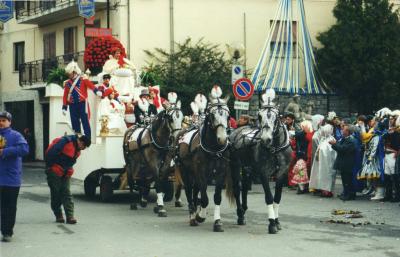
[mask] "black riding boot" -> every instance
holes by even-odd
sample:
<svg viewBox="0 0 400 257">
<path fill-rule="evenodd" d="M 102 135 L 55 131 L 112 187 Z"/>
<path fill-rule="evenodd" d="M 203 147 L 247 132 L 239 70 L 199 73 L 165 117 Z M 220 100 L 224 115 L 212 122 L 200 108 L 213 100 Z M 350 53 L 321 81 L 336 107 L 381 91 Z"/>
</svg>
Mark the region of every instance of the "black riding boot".
<svg viewBox="0 0 400 257">
<path fill-rule="evenodd" d="M 383 201 L 391 201 L 393 198 L 393 191 L 392 180 L 392 176 L 390 175 L 386 175 L 385 173 L 384 178 L 385 192 L 385 196 Z"/>
<path fill-rule="evenodd" d="M 392 175 L 392 180 L 394 187 L 394 196 L 391 201 L 392 202 L 400 202 L 400 175 L 398 174 L 394 174 L 396 175 Z"/>
</svg>

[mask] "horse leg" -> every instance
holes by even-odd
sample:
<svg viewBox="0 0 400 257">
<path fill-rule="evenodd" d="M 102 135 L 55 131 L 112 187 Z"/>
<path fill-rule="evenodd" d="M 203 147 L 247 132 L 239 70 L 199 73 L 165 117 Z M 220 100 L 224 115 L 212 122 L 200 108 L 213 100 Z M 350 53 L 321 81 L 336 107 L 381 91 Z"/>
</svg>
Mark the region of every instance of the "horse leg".
<svg viewBox="0 0 400 257">
<path fill-rule="evenodd" d="M 273 206 L 275 217 L 275 221 L 277 229 L 280 230 L 282 229 L 281 225 L 279 221 L 279 206 L 281 199 L 282 194 L 283 186 L 287 178 L 287 176 L 283 175 L 277 178 L 275 186 L 275 190 Z"/>
<path fill-rule="evenodd" d="M 246 223 L 244 215 L 245 213 L 242 203 L 240 199 L 241 195 L 241 191 L 243 190 L 242 185 L 240 170 L 241 164 L 240 166 L 238 162 L 233 162 L 231 166 L 232 176 L 232 183 L 233 191 L 237 208 L 237 224 L 240 225 L 245 225 Z"/>
<path fill-rule="evenodd" d="M 202 223 L 206 220 L 207 212 L 207 207 L 209 203 L 209 200 L 206 191 L 207 185 L 201 185 L 200 187 L 198 186 L 197 185 L 194 191 L 194 196 L 196 200 L 195 201 L 195 207 L 197 211 L 198 207 L 197 209 L 198 203 L 198 197 L 199 191 L 201 196 L 200 203 L 200 210 L 196 213 L 196 217 L 195 218 L 198 223 Z"/>
<path fill-rule="evenodd" d="M 195 218 L 196 209 L 193 198 L 193 184 L 191 180 L 188 176 L 187 174 L 182 174 L 182 178 L 184 182 L 184 188 L 188 204 L 189 216 L 189 222 L 190 226 L 198 226 L 198 224 Z"/>
<path fill-rule="evenodd" d="M 214 213 L 214 222 L 213 231 L 216 232 L 224 232 L 220 214 L 220 207 L 222 199 L 223 180 L 219 179 L 218 179 L 216 183 L 214 197 L 214 202 L 215 206 Z"/>
<path fill-rule="evenodd" d="M 177 184 L 175 190 L 175 207 L 183 207 L 183 204 L 181 198 L 182 185 L 181 184 Z"/>
<path fill-rule="evenodd" d="M 275 215 L 273 207 L 273 197 L 270 189 L 269 180 L 269 174 L 265 174 L 267 169 L 268 168 L 264 166 L 261 170 L 260 178 L 263 188 L 265 195 L 265 200 L 267 207 L 269 224 L 268 228 L 268 232 L 271 234 L 276 234 L 278 230 L 275 221 Z"/>
<path fill-rule="evenodd" d="M 158 206 L 154 207 L 154 211 L 156 214 L 157 212 L 159 217 L 167 217 L 167 213 L 164 207 L 163 196 L 164 195 L 163 193 L 162 182 L 160 178 L 156 176 L 155 187 L 157 195 L 157 205 Z"/>
<path fill-rule="evenodd" d="M 130 209 L 132 210 L 136 210 L 138 209 L 137 205 L 138 201 L 138 197 L 136 196 L 135 195 L 133 191 L 135 182 L 134 179 L 135 174 L 138 174 L 139 167 L 139 163 L 136 163 L 136 164 L 132 161 L 131 161 L 128 167 L 128 173 L 127 175 L 130 193 L 130 194 L 132 201 L 130 205 Z M 140 196 L 140 190 L 139 192 L 139 198 Z"/>
</svg>

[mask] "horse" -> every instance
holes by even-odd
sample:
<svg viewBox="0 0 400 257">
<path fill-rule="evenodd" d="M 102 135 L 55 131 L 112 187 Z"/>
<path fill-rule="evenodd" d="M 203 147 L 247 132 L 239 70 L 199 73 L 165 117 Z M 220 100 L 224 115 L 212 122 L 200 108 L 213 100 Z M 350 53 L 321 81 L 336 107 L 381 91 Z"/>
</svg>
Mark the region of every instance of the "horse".
<svg viewBox="0 0 400 257">
<path fill-rule="evenodd" d="M 229 111 L 227 104 L 229 97 L 222 99 L 218 98 L 211 98 L 206 113 L 204 122 L 198 127 L 193 127 L 193 129 L 185 132 L 179 141 L 177 152 L 176 177 L 184 186 L 189 209 L 189 222 L 190 226 L 197 226 L 205 221 L 209 202 L 207 194 L 207 183 L 214 172 L 216 182 L 214 196 L 214 200 L 215 206 L 213 232 L 223 232 L 223 225 L 221 221 L 220 213 L 221 195 L 225 179 L 230 178 L 229 165 L 229 154 L 228 147 L 229 143 L 227 134 Z M 196 210 L 200 200 L 200 210 Z M 197 198 L 200 192 L 200 199 Z"/>
<path fill-rule="evenodd" d="M 164 110 L 159 113 L 151 122 L 149 126 L 145 127 L 132 127 L 125 133 L 124 140 L 124 155 L 126 163 L 126 167 L 129 187 L 132 196 L 135 183 L 139 188 L 139 198 L 133 196 L 133 202 L 130 209 L 137 209 L 137 204 L 140 200 L 140 204 L 143 208 L 147 206 L 147 197 L 151 182 L 154 181 L 157 195 L 157 205 L 153 210 L 160 217 L 166 217 L 167 213 L 164 207 L 163 195 L 165 182 L 169 175 L 168 171 L 170 164 L 169 153 L 174 150 L 174 145 L 176 134 L 180 131 L 183 118 L 183 114 L 181 110 L 181 104 L 179 100 L 176 105 L 164 105 Z"/>
<path fill-rule="evenodd" d="M 254 127 L 250 126 L 246 126 L 239 128 L 232 133 L 229 138 L 231 143 L 231 160 L 230 165 L 232 174 L 233 186 L 233 192 L 237 208 L 237 221 L 238 225 L 246 225 L 245 213 L 248 208 L 247 203 L 247 194 L 250 187 L 250 171 L 259 176 L 264 191 L 267 207 L 269 224 L 268 231 L 270 234 L 274 234 L 281 230 L 281 226 L 278 217 L 279 204 L 280 204 L 283 186 L 287 180 L 287 176 L 291 155 L 291 151 L 289 143 L 289 134 L 285 126 L 279 117 L 279 111 L 272 103 L 273 97 L 263 96 L 264 103 L 258 113 L 259 126 Z M 276 177 L 274 196 L 272 193 L 269 183 L 271 175 Z"/>
</svg>

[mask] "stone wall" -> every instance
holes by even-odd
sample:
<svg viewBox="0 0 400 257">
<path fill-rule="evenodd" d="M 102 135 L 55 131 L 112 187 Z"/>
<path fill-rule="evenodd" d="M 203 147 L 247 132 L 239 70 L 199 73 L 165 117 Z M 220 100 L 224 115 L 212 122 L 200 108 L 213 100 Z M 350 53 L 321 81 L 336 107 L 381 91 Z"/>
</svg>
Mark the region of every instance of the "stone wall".
<svg viewBox="0 0 400 257">
<path fill-rule="evenodd" d="M 314 106 L 312 114 L 319 114 L 326 115 L 330 111 L 335 111 L 338 116 L 343 118 L 352 116 L 350 110 L 350 103 L 348 99 L 342 96 L 336 96 L 314 95 L 301 95 L 300 98 L 300 104 L 304 111 L 306 110 L 307 103 L 313 102 Z M 287 104 L 289 103 L 292 96 L 290 95 L 277 95 L 276 102 L 279 106 L 279 108 L 282 113 Z M 250 105 L 250 115 L 255 115 L 259 107 L 259 95 L 254 95 L 251 100 Z"/>
</svg>

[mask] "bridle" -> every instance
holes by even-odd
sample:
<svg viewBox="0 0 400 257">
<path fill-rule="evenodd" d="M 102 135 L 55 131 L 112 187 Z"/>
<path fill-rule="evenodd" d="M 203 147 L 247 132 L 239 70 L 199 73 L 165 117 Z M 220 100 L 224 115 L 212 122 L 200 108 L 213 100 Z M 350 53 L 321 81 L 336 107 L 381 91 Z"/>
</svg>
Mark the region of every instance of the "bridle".
<svg viewBox="0 0 400 257">
<path fill-rule="evenodd" d="M 225 111 L 227 114 L 228 119 L 230 113 L 229 109 L 226 103 L 220 102 L 219 98 L 217 103 L 210 104 L 208 108 L 207 108 L 205 121 L 199 130 L 200 142 L 200 146 L 205 152 L 209 154 L 214 155 L 220 158 L 222 157 L 222 153 L 228 148 L 229 144 L 229 140 L 228 138 L 225 144 L 221 149 L 216 150 L 212 150 L 208 148 L 207 147 L 204 143 L 203 140 L 203 132 L 204 126 L 209 126 L 215 131 L 220 127 L 227 129 L 223 124 L 219 124 L 215 126 L 210 120 L 210 117 L 214 117 L 214 115 L 217 111 L 221 116 Z"/>
<path fill-rule="evenodd" d="M 275 113 L 276 117 L 273 127 L 273 137 L 272 146 L 270 149 L 271 153 L 276 153 L 285 149 L 290 146 L 288 131 L 280 120 L 279 117 L 279 110 L 273 106 L 266 105 L 268 106 L 263 106 L 261 110 L 259 112 L 259 116 L 263 111 L 267 110 L 267 118 L 270 119 L 271 117 L 271 112 Z M 279 139 L 279 133 L 280 129 L 278 128 L 283 128 L 284 130 L 284 136 L 285 136 L 284 140 L 284 144 L 277 146 L 274 145 L 277 143 L 279 144 L 279 142 L 275 142 Z M 270 128 L 267 122 L 266 124 L 261 126 L 261 130 L 268 128 Z"/>
<path fill-rule="evenodd" d="M 156 121 L 161 119 L 163 122 L 167 121 L 168 128 L 170 131 L 170 135 L 171 135 L 175 134 L 173 133 L 180 130 L 181 129 L 175 129 L 171 127 L 171 123 L 173 120 L 173 115 L 177 115 L 175 116 L 178 117 L 179 113 L 182 113 L 180 108 L 177 107 L 177 106 L 173 106 L 158 114 L 156 119 L 154 120 Z M 153 127 L 153 123 L 151 123 L 149 129 L 150 133 L 151 143 L 155 145 L 157 149 L 163 150 L 167 150 L 172 148 L 174 147 L 170 145 L 173 140 L 168 140 L 167 144 L 163 146 L 156 142 L 156 137 L 154 136 Z"/>
</svg>

